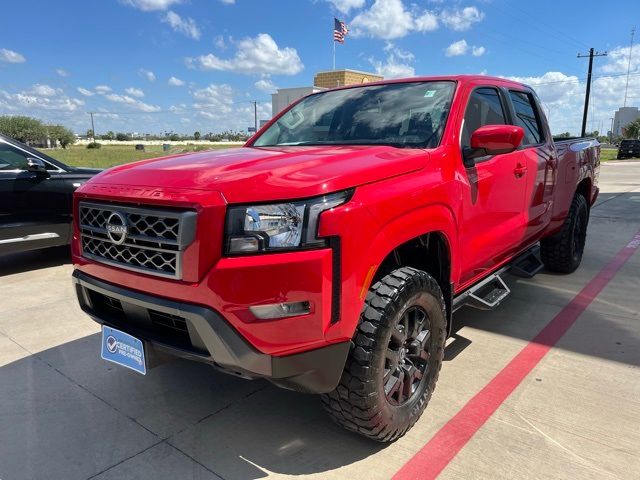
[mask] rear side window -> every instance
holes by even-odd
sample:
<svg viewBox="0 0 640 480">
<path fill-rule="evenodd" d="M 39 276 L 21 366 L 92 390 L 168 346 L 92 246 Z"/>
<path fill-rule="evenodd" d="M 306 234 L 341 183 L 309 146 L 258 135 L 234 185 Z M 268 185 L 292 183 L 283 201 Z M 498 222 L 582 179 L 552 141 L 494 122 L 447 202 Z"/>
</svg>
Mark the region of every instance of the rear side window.
<svg viewBox="0 0 640 480">
<path fill-rule="evenodd" d="M 470 138 L 474 131 L 483 126 L 488 125 L 499 125 L 506 124 L 504 110 L 501 99 L 496 89 L 492 88 L 478 88 L 472 92 L 465 112 L 464 123 L 461 138 L 461 147 L 470 147 Z"/>
<path fill-rule="evenodd" d="M 533 97 L 530 93 L 514 91 L 510 91 L 509 94 L 515 110 L 515 123 L 524 129 L 524 134 L 523 145 L 533 145 L 543 143 L 543 130 Z"/>
<path fill-rule="evenodd" d="M 27 170 L 27 155 L 19 150 L 7 144 L 0 142 L 0 171 L 23 170 Z"/>
</svg>

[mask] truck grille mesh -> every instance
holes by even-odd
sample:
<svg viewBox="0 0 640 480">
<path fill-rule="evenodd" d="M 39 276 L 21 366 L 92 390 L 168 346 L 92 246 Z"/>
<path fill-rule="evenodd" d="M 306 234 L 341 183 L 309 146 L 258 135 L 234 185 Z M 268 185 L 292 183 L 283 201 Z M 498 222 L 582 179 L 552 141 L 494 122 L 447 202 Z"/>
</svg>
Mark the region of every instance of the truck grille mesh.
<svg viewBox="0 0 640 480">
<path fill-rule="evenodd" d="M 195 238 L 195 212 L 187 211 L 180 212 L 159 210 L 154 208 L 129 207 L 107 204 L 98 204 L 81 202 L 79 208 L 79 225 L 81 233 L 81 242 L 83 255 L 94 260 L 132 270 L 140 271 L 149 274 L 178 279 L 182 278 L 181 263 L 183 251 Z M 114 227 L 121 230 L 108 231 Z"/>
</svg>

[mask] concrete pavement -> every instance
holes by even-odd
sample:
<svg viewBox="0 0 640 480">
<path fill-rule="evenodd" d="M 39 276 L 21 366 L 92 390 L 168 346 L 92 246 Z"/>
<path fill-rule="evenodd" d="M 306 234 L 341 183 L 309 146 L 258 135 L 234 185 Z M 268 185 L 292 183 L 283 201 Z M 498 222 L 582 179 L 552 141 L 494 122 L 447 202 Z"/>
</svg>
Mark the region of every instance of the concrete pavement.
<svg viewBox="0 0 640 480">
<path fill-rule="evenodd" d="M 144 377 L 99 359 L 99 328 L 78 309 L 70 281 L 71 268 L 65 251 L 29 253 L 0 258 L 0 480 L 41 478 L 232 479 L 284 478 L 288 477 L 389 479 L 523 348 L 640 229 L 640 162 L 611 162 L 602 166 L 600 199 L 592 212 L 583 266 L 571 276 L 542 273 L 531 279 L 508 278 L 513 294 L 495 311 L 460 310 L 456 315 L 456 328 L 434 397 L 422 418 L 406 436 L 392 445 L 378 445 L 337 428 L 325 416 L 316 397 L 277 389 L 264 381 L 249 382 L 219 373 L 207 366 L 177 360 L 152 370 Z M 443 479 L 639 478 L 640 462 L 640 252 L 633 255 L 564 336 L 442 472 Z"/>
</svg>

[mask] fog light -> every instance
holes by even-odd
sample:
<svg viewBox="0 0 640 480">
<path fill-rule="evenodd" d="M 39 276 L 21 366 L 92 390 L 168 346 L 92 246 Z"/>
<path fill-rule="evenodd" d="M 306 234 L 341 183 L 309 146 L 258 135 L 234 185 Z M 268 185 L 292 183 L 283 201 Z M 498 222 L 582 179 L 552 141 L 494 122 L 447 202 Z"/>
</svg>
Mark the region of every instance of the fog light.
<svg viewBox="0 0 640 480">
<path fill-rule="evenodd" d="M 289 317 L 308 314 L 311 312 L 310 302 L 306 301 L 301 302 L 297 302 L 279 303 L 266 305 L 252 306 L 250 307 L 250 311 L 259 319 L 272 319 Z"/>
</svg>

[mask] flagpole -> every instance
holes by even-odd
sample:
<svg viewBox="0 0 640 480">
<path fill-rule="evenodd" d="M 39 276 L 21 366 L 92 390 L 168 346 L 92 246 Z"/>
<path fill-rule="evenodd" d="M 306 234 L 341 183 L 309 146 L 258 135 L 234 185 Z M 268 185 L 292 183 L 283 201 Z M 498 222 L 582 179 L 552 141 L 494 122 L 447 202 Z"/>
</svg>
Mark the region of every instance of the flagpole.
<svg viewBox="0 0 640 480">
<path fill-rule="evenodd" d="M 337 69 L 336 68 L 335 57 L 336 59 L 336 43 L 334 38 L 333 45 L 333 70 Z"/>
</svg>

